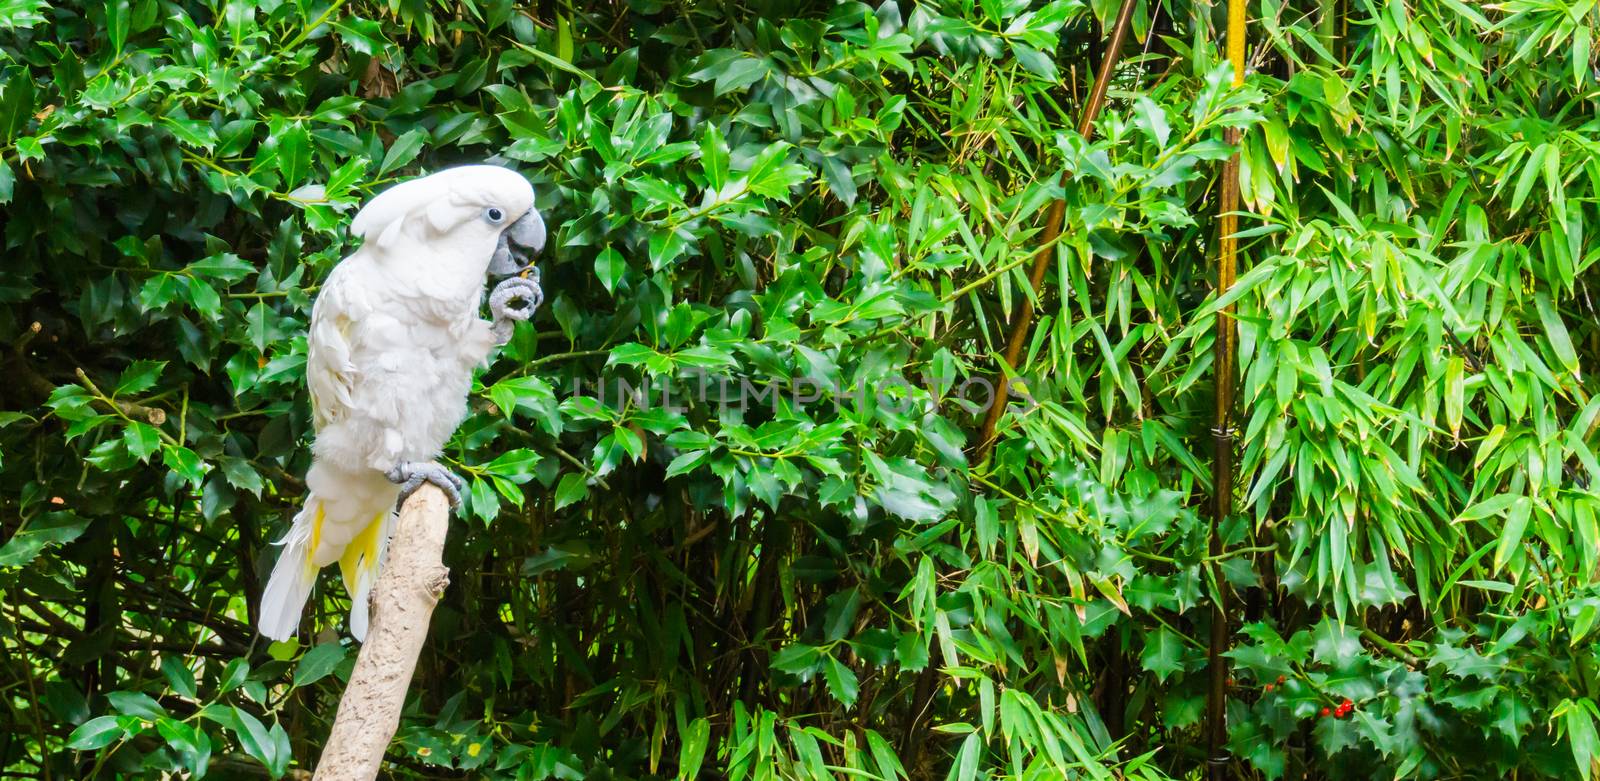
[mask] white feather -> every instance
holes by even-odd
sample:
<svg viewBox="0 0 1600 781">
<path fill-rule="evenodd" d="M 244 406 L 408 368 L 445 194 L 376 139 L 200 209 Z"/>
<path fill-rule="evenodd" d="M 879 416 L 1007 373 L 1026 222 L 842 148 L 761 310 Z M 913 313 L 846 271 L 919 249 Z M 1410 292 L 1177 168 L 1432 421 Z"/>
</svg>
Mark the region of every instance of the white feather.
<svg viewBox="0 0 1600 781">
<path fill-rule="evenodd" d="M 317 570 L 307 564 L 310 525 L 302 523 L 300 518 L 306 511 L 302 509 L 288 534 L 275 544 L 284 547 L 262 594 L 258 627 L 261 634 L 275 641 L 285 640 L 294 635 L 305 603 L 315 583 Z"/>
</svg>

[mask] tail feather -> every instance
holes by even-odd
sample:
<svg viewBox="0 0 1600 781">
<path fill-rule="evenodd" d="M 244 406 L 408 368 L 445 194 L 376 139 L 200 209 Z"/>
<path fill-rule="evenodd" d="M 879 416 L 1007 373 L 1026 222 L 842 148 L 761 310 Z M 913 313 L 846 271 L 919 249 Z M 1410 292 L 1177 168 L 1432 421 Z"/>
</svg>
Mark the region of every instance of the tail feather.
<svg viewBox="0 0 1600 781">
<path fill-rule="evenodd" d="M 310 595 L 320 568 L 315 565 L 311 557 L 323 518 L 322 504 L 312 499 L 298 515 L 288 534 L 276 544 L 283 546 L 283 551 L 274 567 L 262 597 L 258 628 L 263 635 L 275 641 L 285 640 L 294 635 L 297 630 L 304 605 Z"/>
<path fill-rule="evenodd" d="M 277 544 L 284 548 L 262 595 L 258 628 L 263 635 L 274 640 L 285 640 L 296 633 L 304 606 L 313 589 L 321 568 L 337 561 L 352 602 L 350 629 L 358 641 L 365 638 L 367 626 L 367 601 L 385 554 L 393 522 L 392 509 L 399 489 L 377 472 L 352 472 L 331 467 L 315 462 L 306 480 L 312 491 L 288 532 Z"/>
<path fill-rule="evenodd" d="M 368 602 L 371 591 L 376 581 L 379 567 L 385 555 L 393 517 L 390 512 L 384 511 L 375 516 L 365 529 L 349 543 L 339 561 L 342 579 L 351 599 L 350 630 L 356 640 L 364 642 L 367 630 L 369 610 Z"/>
</svg>

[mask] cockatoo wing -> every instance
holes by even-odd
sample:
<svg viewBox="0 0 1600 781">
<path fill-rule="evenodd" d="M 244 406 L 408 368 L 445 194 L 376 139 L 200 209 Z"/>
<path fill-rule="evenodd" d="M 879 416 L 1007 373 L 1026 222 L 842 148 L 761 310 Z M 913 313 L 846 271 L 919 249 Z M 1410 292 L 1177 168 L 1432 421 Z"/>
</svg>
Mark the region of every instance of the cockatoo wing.
<svg viewBox="0 0 1600 781">
<path fill-rule="evenodd" d="M 356 326 L 366 314 L 367 307 L 359 291 L 349 280 L 351 266 L 340 264 L 330 275 L 313 307 L 309 337 L 306 372 L 312 403 L 314 421 L 318 429 L 346 417 L 354 404 L 353 393 L 359 371 L 352 361 L 352 345 Z"/>
</svg>

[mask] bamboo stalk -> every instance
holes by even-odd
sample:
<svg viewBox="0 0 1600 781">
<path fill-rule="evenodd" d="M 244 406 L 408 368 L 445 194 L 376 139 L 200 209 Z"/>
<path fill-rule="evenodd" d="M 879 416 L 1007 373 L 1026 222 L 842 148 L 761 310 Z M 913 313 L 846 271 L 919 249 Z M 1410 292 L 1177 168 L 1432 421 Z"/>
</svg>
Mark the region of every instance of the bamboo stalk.
<svg viewBox="0 0 1600 781">
<path fill-rule="evenodd" d="M 1220 526 L 1233 512 L 1233 455 L 1236 433 L 1233 420 L 1237 351 L 1237 327 L 1231 303 L 1217 312 L 1214 368 L 1216 386 L 1213 437 L 1213 501 L 1209 544 L 1210 574 L 1215 589 L 1207 658 L 1209 675 L 1206 707 L 1207 777 L 1213 781 L 1228 779 L 1226 708 L 1228 665 L 1224 654 L 1228 645 L 1231 596 L 1221 564 L 1226 552 Z M 1225 295 L 1235 282 L 1237 271 L 1237 215 L 1239 204 L 1239 156 L 1236 151 L 1224 164 L 1220 193 L 1217 295 Z M 1244 84 L 1245 62 L 1246 6 L 1244 0 L 1229 0 L 1226 48 L 1233 70 L 1233 87 L 1238 88 Z M 1227 142 L 1237 145 L 1241 139 L 1238 129 L 1227 130 Z"/>
<path fill-rule="evenodd" d="M 1028 334 L 1035 310 L 1033 296 L 1023 295 L 1017 305 L 1003 359 L 1005 365 L 999 373 L 997 387 L 981 428 L 973 462 L 980 463 L 986 459 L 994 443 L 996 428 L 1007 404 L 1010 386 L 1006 370 L 1015 369 Z M 1080 117 L 1078 132 L 1086 140 L 1092 138 L 1094 123 L 1103 107 L 1111 78 L 1119 59 L 1130 26 L 1135 0 L 1124 0 L 1107 40 L 1105 51 L 1089 98 Z M 1043 232 L 1030 274 L 1031 289 L 1036 297 L 1041 291 L 1044 277 L 1054 257 L 1064 221 L 1065 199 L 1058 199 L 1051 204 L 1047 213 Z M 1071 178 L 1065 171 L 1062 175 L 1063 186 Z"/>
<path fill-rule="evenodd" d="M 1343 58 L 1340 49 L 1341 32 L 1340 25 L 1340 0 L 1320 0 L 1318 24 L 1318 37 L 1323 46 L 1337 61 Z"/>
<path fill-rule="evenodd" d="M 385 754 L 397 727 L 435 605 L 450 580 L 441 560 L 449 519 L 449 505 L 442 491 L 426 483 L 405 501 L 379 579 L 374 589 L 370 631 L 357 660 L 314 775 L 315 781 L 371 781 L 377 778 Z"/>
</svg>

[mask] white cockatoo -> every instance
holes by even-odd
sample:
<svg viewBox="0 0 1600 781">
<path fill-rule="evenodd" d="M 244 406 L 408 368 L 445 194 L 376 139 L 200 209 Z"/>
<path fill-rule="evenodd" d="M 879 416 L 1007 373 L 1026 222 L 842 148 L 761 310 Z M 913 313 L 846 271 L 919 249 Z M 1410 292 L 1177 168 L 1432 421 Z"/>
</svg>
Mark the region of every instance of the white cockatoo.
<svg viewBox="0 0 1600 781">
<path fill-rule="evenodd" d="M 493 322 L 479 318 L 479 308 L 489 274 L 516 275 L 523 265 L 516 248 L 537 254 L 547 237 L 530 182 L 511 170 L 486 164 L 453 168 L 396 185 L 375 197 L 357 213 L 350 230 L 363 244 L 333 269 L 313 305 L 306 368 L 315 428 L 313 462 L 305 481 L 310 492 L 280 545 L 284 548 L 262 596 L 259 631 L 277 641 L 295 634 L 304 605 L 322 568 L 337 561 L 352 604 L 350 628 L 357 640 L 365 638 L 369 593 L 377 579 L 398 504 L 425 481 L 439 486 L 457 506 L 462 481 L 434 460 L 466 414 L 472 373 L 497 345 L 508 340 L 516 321 L 527 319 L 543 298 L 535 279 L 510 276 L 489 296 Z"/>
</svg>

